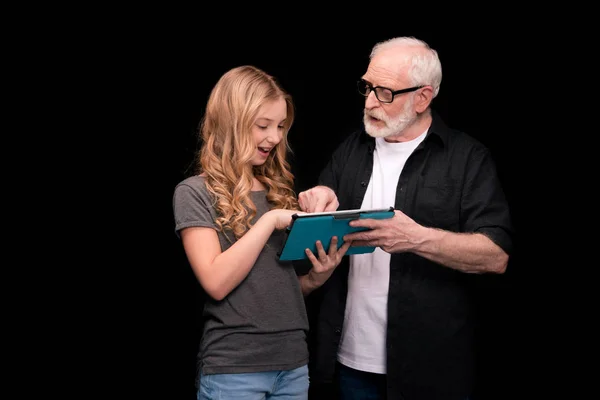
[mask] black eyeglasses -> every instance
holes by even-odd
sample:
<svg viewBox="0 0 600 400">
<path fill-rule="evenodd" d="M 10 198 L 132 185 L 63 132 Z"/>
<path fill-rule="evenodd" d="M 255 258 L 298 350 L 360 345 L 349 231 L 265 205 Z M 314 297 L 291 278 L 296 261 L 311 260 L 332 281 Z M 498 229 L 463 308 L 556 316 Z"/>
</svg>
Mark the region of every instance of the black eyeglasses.
<svg viewBox="0 0 600 400">
<path fill-rule="evenodd" d="M 373 91 L 374 91 L 377 98 L 381 103 L 389 103 L 393 102 L 395 94 L 396 95 L 415 91 L 425 86 L 424 85 L 412 87 L 395 91 L 392 91 L 391 89 L 379 86 L 374 87 L 368 82 L 362 79 L 357 82 L 357 87 L 360 94 L 366 97 Z"/>
</svg>

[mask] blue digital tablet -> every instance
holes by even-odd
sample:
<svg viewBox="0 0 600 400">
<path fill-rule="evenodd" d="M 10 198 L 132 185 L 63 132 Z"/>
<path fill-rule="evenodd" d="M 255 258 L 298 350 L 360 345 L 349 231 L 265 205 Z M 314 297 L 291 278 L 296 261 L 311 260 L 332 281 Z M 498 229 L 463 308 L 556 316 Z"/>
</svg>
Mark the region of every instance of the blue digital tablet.
<svg viewBox="0 0 600 400">
<path fill-rule="evenodd" d="M 309 248 L 315 255 L 317 254 L 316 241 L 320 239 L 326 252 L 328 250 L 332 236 L 338 236 L 338 248 L 343 245 L 343 236 L 350 233 L 369 229 L 362 227 L 350 227 L 349 222 L 356 219 L 386 219 L 394 216 L 394 207 L 382 209 L 367 209 L 345 210 L 330 212 L 296 214 L 292 215 L 292 224 L 286 230 L 286 237 L 282 249 L 278 252 L 279 260 L 288 261 L 308 259 L 304 249 Z M 346 255 L 360 254 L 373 252 L 376 248 L 367 246 L 351 246 L 346 253 Z"/>
</svg>

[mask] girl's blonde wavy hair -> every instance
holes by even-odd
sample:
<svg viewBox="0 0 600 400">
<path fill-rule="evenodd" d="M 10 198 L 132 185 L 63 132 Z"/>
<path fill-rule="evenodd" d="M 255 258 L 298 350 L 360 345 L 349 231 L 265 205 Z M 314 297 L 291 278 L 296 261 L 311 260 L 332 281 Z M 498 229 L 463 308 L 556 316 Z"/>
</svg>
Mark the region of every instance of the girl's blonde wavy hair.
<svg viewBox="0 0 600 400">
<path fill-rule="evenodd" d="M 294 105 L 291 97 L 272 76 L 253 66 L 241 66 L 232 69 L 221 77 L 211 92 L 199 130 L 202 145 L 197 163 L 197 172 L 203 174 L 208 189 L 214 197 L 218 216 L 216 223 L 221 230 L 230 229 L 236 238 L 240 238 L 251 226 L 251 220 L 256 216 L 256 208 L 250 197 L 254 176 L 266 187 L 268 201 L 272 208 L 299 209 L 296 195 L 293 189 L 294 176 L 286 159 L 287 151 L 292 152 L 286 137 L 294 120 Z M 272 150 L 264 164 L 252 167 L 251 161 L 256 153 L 256 144 L 252 135 L 252 129 L 261 105 L 281 97 L 285 99 L 287 107 L 287 117 L 284 123 L 283 137 L 280 143 Z"/>
</svg>

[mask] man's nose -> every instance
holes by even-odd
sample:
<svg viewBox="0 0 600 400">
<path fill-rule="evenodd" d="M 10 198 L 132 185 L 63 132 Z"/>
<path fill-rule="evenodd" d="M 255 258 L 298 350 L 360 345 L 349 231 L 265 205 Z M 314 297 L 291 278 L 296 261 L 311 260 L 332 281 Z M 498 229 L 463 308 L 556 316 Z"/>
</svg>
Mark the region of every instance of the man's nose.
<svg viewBox="0 0 600 400">
<path fill-rule="evenodd" d="M 374 91 L 371 91 L 366 98 L 365 102 L 365 106 L 367 109 L 371 109 L 376 107 L 379 105 L 379 101 L 376 96 Z"/>
</svg>

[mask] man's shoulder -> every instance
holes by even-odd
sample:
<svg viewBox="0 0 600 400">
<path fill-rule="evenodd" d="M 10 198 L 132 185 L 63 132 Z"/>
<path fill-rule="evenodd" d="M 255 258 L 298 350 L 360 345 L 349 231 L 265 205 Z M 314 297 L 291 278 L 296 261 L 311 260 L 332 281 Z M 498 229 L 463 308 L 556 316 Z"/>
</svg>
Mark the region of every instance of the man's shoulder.
<svg viewBox="0 0 600 400">
<path fill-rule="evenodd" d="M 477 138 L 473 135 L 459 128 L 448 126 L 440 116 L 435 113 L 433 113 L 432 131 L 438 135 L 447 146 L 456 148 L 457 147 L 463 150 L 474 149 L 478 149 L 483 151 L 487 150 L 486 146 Z"/>
<path fill-rule="evenodd" d="M 460 149 L 465 152 L 468 151 L 485 152 L 489 151 L 488 147 L 480 140 L 476 137 L 468 133 L 461 130 L 453 129 L 452 132 L 452 141 L 454 146 Z"/>
<path fill-rule="evenodd" d="M 344 139 L 339 146 L 358 146 L 367 145 L 370 143 L 374 145 L 375 139 L 367 134 L 363 126 L 354 130 L 349 133 Z"/>
</svg>

